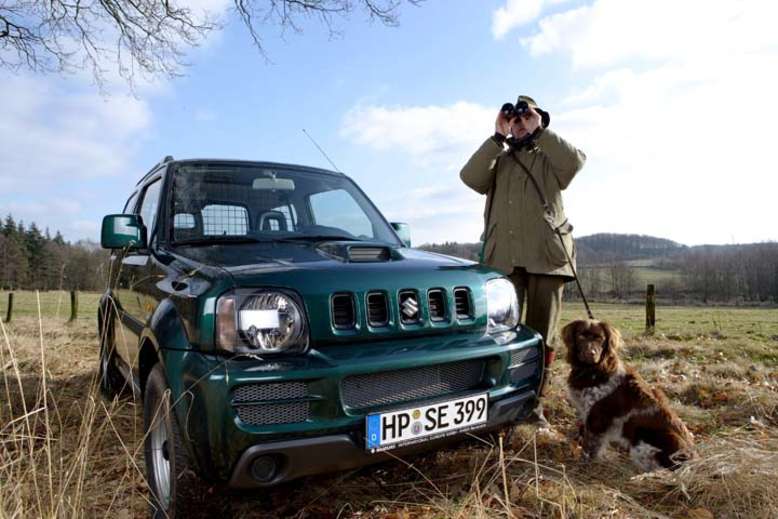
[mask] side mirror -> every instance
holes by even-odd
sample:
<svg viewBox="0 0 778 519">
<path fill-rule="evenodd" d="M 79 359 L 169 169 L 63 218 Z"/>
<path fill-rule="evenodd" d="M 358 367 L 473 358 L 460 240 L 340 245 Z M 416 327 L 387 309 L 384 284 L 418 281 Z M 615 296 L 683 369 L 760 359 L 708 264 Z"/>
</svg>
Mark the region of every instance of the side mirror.
<svg viewBox="0 0 778 519">
<path fill-rule="evenodd" d="M 400 239 L 402 240 L 406 247 L 411 247 L 411 240 L 410 227 L 407 223 L 393 222 L 392 221 L 391 225 L 397 234 Z"/>
<path fill-rule="evenodd" d="M 146 242 L 145 229 L 139 216 L 134 214 L 115 214 L 105 216 L 102 223 L 101 236 L 101 244 L 103 248 L 110 249 L 117 249 L 130 248 L 135 249 L 142 248 L 146 248 Z"/>
</svg>

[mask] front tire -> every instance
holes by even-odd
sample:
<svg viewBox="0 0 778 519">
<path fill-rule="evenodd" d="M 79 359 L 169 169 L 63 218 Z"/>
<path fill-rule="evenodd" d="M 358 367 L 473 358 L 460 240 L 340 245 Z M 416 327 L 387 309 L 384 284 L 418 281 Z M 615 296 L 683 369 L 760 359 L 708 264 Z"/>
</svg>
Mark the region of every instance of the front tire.
<svg viewBox="0 0 778 519">
<path fill-rule="evenodd" d="M 223 500 L 211 493 L 207 485 L 195 472 L 195 463 L 190 457 L 183 440 L 170 400 L 170 393 L 165 380 L 161 364 L 156 364 L 152 369 L 147 380 L 144 393 L 144 429 L 145 433 L 144 450 L 147 478 L 151 494 L 150 512 L 153 519 L 170 518 L 199 517 L 214 513 L 223 516 L 230 511 L 225 509 Z"/>
<path fill-rule="evenodd" d="M 112 400 L 121 394 L 124 384 L 123 377 L 116 365 L 115 340 L 115 332 L 113 315 L 110 315 L 108 311 L 104 311 L 99 317 L 102 324 L 99 329 L 100 335 L 99 339 L 100 345 L 100 352 L 98 370 L 98 381 L 101 394 L 108 400 Z"/>
</svg>

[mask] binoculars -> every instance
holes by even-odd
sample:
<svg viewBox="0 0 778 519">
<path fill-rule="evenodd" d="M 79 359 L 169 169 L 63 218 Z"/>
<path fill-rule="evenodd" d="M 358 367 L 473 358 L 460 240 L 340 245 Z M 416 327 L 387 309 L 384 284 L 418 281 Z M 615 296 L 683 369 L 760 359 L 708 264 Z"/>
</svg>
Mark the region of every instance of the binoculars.
<svg viewBox="0 0 778 519">
<path fill-rule="evenodd" d="M 524 101 L 520 101 L 515 105 L 511 102 L 506 103 L 502 106 L 500 110 L 505 118 L 509 121 L 514 118 L 522 115 L 529 110 L 529 105 Z"/>
</svg>

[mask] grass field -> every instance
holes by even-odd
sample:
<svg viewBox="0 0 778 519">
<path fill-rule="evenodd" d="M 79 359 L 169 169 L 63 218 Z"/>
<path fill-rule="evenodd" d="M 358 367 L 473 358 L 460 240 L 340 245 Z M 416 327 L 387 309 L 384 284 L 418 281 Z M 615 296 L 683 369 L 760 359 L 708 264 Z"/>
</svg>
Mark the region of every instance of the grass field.
<svg viewBox="0 0 778 519">
<path fill-rule="evenodd" d="M 398 518 L 543 517 L 778 517 L 778 309 L 658 307 L 656 334 L 643 336 L 644 315 L 642 306 L 595 304 L 594 314 L 617 325 L 626 336 L 625 361 L 638 367 L 649 381 L 662 387 L 696 436 L 700 457 L 678 471 L 638 475 L 624 456 L 612 451 L 604 461 L 586 463 L 572 439 L 575 429 L 573 412 L 566 400 L 566 365 L 557 360 L 545 405 L 551 431 L 523 424 L 501 443 L 497 436 L 475 437 L 446 450 L 344 473 L 307 478 L 270 490 L 235 497 L 235 517 L 387 517 Z M 130 399 L 108 402 L 100 398 L 95 387 L 98 346 L 95 325 L 97 294 L 80 294 L 79 320 L 66 324 L 70 312 L 68 295 L 52 292 L 40 295 L 41 319 L 35 293 L 17 293 L 13 322 L 3 325 L 0 337 L 0 517 L 144 517 L 147 513 L 140 406 Z M 579 304 L 566 306 L 563 322 L 585 315 Z M 0 315 L 5 316 L 6 293 L 0 293 Z"/>
</svg>

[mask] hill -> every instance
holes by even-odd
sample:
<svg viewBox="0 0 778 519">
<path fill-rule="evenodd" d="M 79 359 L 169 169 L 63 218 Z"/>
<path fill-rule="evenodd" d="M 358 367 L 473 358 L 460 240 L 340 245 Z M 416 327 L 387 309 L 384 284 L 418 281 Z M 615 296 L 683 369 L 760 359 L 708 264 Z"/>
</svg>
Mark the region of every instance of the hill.
<svg viewBox="0 0 778 519">
<path fill-rule="evenodd" d="M 578 252 L 578 262 L 583 265 L 619 262 L 666 257 L 688 250 L 687 246 L 667 239 L 644 235 L 630 234 L 600 233 L 582 237 L 575 239 Z"/>
<path fill-rule="evenodd" d="M 667 257 L 689 249 L 689 247 L 670 240 L 651 236 L 632 234 L 600 233 L 576 238 L 576 245 L 578 252 L 578 263 L 583 265 L 622 262 L 626 261 Z M 425 244 L 418 247 L 424 250 L 432 251 L 473 260 L 477 260 L 481 245 L 477 243 L 444 242 L 440 244 Z"/>
</svg>

